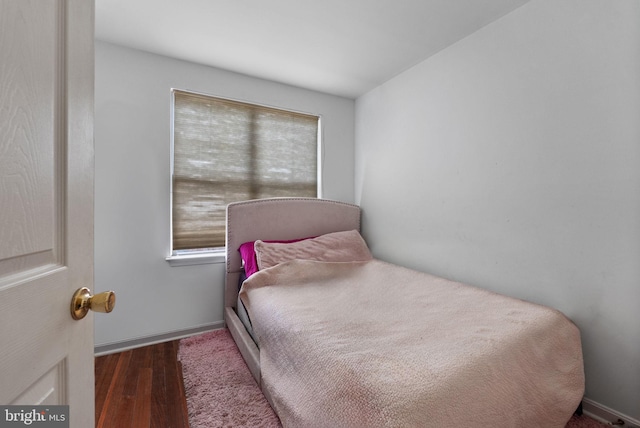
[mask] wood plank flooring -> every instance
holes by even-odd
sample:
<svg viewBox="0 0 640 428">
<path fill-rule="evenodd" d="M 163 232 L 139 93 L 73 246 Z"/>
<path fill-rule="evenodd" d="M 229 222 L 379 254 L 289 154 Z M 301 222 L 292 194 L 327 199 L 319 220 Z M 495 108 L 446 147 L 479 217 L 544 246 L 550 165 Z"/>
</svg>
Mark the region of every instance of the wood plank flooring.
<svg viewBox="0 0 640 428">
<path fill-rule="evenodd" d="M 97 428 L 189 428 L 187 406 L 185 396 L 181 364 L 177 359 L 179 340 L 134 349 L 120 353 L 96 357 L 95 362 L 95 414 Z M 575 416 L 566 427 L 582 426 L 581 420 L 589 418 Z M 596 426 L 597 422 L 590 421 L 583 426 Z"/>
<path fill-rule="evenodd" d="M 134 349 L 119 353 L 96 357 L 95 362 L 96 428 L 189 428 L 181 365 L 177 358 L 179 340 Z"/>
</svg>

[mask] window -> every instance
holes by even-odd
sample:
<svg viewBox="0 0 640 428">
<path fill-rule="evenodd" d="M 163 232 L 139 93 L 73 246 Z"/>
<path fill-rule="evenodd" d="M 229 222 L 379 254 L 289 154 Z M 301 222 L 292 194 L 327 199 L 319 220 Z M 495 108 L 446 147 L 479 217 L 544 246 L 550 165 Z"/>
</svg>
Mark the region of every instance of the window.
<svg viewBox="0 0 640 428">
<path fill-rule="evenodd" d="M 172 255 L 176 255 L 225 247 L 226 205 L 231 202 L 268 197 L 317 197 L 319 193 L 318 167 L 319 117 L 305 114 L 177 90 L 173 90 L 172 199 Z"/>
</svg>

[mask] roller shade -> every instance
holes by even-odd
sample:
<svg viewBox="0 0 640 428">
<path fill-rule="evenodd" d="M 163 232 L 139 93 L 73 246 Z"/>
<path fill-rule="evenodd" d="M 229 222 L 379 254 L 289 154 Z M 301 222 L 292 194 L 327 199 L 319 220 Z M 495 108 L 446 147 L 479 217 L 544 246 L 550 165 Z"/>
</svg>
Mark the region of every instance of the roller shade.
<svg viewBox="0 0 640 428">
<path fill-rule="evenodd" d="M 181 91 L 173 90 L 173 164 L 172 187 L 172 232 L 173 250 L 200 249 L 225 246 L 225 210 L 228 203 L 243 200 L 270 197 L 318 197 L 317 166 L 319 116 L 315 116 Z"/>
</svg>

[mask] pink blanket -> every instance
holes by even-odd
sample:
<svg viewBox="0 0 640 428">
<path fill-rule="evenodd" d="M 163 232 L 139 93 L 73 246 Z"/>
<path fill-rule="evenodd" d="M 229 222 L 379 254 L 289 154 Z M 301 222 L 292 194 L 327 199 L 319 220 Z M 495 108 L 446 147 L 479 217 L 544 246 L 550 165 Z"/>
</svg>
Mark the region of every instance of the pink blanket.
<svg viewBox="0 0 640 428">
<path fill-rule="evenodd" d="M 558 311 L 379 261 L 336 263 L 294 260 L 259 272 L 246 281 L 240 294 L 248 310 L 259 344 L 263 387 L 271 397 L 274 408 L 285 427 L 517 427 L 527 426 L 564 427 L 581 400 L 584 389 L 583 365 L 579 332 L 574 324 Z"/>
</svg>

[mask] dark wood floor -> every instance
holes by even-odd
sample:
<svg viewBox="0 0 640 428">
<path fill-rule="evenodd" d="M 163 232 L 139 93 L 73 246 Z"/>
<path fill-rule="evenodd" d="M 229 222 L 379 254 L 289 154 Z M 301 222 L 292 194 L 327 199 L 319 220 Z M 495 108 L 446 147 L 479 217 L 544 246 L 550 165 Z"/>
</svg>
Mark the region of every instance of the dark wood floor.
<svg viewBox="0 0 640 428">
<path fill-rule="evenodd" d="M 177 359 L 178 341 L 173 341 L 95 358 L 96 408 L 96 428 L 189 428 L 181 366 Z"/>
</svg>

